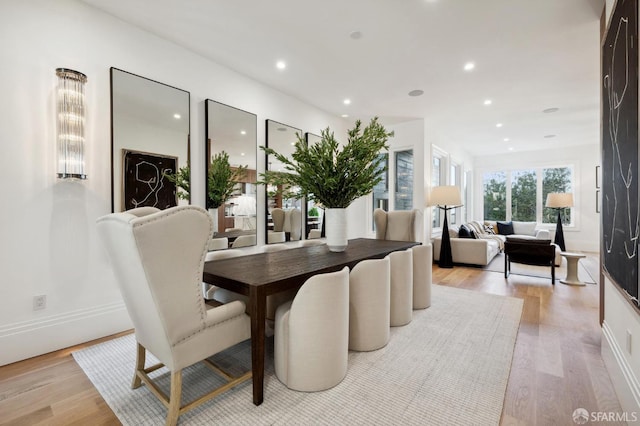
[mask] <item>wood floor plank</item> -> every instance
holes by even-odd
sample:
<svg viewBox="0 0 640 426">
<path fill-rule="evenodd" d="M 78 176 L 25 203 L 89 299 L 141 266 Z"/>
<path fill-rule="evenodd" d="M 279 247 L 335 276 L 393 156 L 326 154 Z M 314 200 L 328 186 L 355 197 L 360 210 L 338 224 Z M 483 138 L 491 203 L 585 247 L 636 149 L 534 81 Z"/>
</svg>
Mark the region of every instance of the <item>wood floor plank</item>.
<svg viewBox="0 0 640 426">
<path fill-rule="evenodd" d="M 586 410 L 618 413 L 622 411 L 600 354 L 599 289 L 597 285 L 576 287 L 559 284 L 560 274 L 554 287 L 548 278 L 521 276 L 513 274 L 505 280 L 502 272 L 493 272 L 474 267 L 456 266 L 450 270 L 433 266 L 433 284 L 469 289 L 480 292 L 520 298 L 525 301 L 503 408 L 501 425 L 573 425 L 572 414 L 575 406 L 582 404 Z M 0 367 L 0 425 L 118 425 L 117 418 L 70 355 L 75 350 L 130 333 L 123 333 L 9 365 Z M 599 267 L 597 254 L 587 254 L 587 258 L 580 260 L 588 269 L 597 272 Z"/>
</svg>

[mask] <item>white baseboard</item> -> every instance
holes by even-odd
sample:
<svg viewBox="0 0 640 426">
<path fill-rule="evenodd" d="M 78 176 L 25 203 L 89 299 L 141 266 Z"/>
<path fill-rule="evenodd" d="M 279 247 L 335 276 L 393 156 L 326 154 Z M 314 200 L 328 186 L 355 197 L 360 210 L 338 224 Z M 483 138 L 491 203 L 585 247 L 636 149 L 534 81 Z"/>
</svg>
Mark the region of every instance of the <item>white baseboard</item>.
<svg viewBox="0 0 640 426">
<path fill-rule="evenodd" d="M 5 325 L 0 328 L 0 366 L 26 359 L 116 333 L 129 329 L 133 327 L 123 302 L 117 302 L 90 308 L 83 309 L 22 322 Z"/>
<path fill-rule="evenodd" d="M 606 367 L 623 410 L 628 413 L 638 413 L 640 416 L 640 384 L 631 367 L 624 356 L 621 348 L 615 339 L 606 321 L 604 321 L 602 327 L 602 335 L 601 354 Z"/>
</svg>

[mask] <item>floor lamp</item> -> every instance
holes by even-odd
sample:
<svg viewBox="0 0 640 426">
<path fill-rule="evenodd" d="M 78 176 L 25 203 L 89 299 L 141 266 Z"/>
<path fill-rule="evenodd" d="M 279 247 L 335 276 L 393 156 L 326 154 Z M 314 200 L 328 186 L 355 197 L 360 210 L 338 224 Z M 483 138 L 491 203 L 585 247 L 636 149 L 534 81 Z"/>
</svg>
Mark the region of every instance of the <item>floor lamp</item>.
<svg viewBox="0 0 640 426">
<path fill-rule="evenodd" d="M 566 251 L 562 225 L 561 211 L 566 208 L 573 207 L 573 193 L 548 193 L 545 206 L 549 208 L 553 208 L 557 210 L 557 223 L 554 243 L 558 245 L 562 251 Z"/>
<path fill-rule="evenodd" d="M 437 186 L 432 189 L 429 199 L 428 206 L 436 206 L 444 211 L 444 220 L 442 228 L 442 238 L 439 261 L 438 263 L 440 268 L 452 268 L 453 264 L 450 239 L 447 218 L 447 212 L 461 206 L 461 195 L 459 187 L 455 186 Z"/>
</svg>

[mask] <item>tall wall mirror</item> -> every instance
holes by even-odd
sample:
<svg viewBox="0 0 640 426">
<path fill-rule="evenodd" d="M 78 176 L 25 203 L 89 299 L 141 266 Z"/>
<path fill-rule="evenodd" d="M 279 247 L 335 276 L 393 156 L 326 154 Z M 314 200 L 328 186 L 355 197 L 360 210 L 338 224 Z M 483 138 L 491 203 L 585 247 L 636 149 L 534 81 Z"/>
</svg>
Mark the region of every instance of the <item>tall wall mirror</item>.
<svg viewBox="0 0 640 426">
<path fill-rule="evenodd" d="M 266 189 L 266 240 L 268 244 L 302 239 L 305 224 L 302 213 L 303 200 L 291 198 L 287 198 L 288 188 L 275 187 L 269 184 Z M 291 157 L 295 149 L 294 144 L 298 140 L 297 135 L 302 135 L 301 130 L 272 120 L 266 120 L 266 146 L 285 156 Z M 272 155 L 266 155 L 266 169 L 270 171 L 285 171 L 284 166 Z"/>
<path fill-rule="evenodd" d="M 316 205 L 314 201 L 307 200 L 306 207 L 307 205 L 307 211 L 305 219 L 305 234 L 307 239 L 320 238 L 323 234 L 322 229 L 324 211 L 321 206 Z M 305 135 L 305 139 L 307 146 L 311 146 L 321 141 L 321 136 L 307 132 Z"/>
<path fill-rule="evenodd" d="M 186 91 L 115 68 L 111 68 L 112 170 L 112 211 L 117 212 L 145 206 L 151 206 L 163 209 L 181 204 L 188 204 L 190 197 L 188 185 L 180 185 L 173 179 L 180 169 L 188 170 L 190 150 L 190 93 Z"/>
<path fill-rule="evenodd" d="M 215 234 L 210 249 L 227 248 L 215 243 L 225 242 L 231 247 L 238 247 L 256 245 L 256 223 L 257 202 L 256 193 L 257 171 L 257 115 L 208 99 L 205 102 L 206 128 L 206 146 L 207 206 L 214 217 L 214 228 Z M 232 170 L 245 167 L 245 171 L 237 176 L 232 194 L 224 202 L 220 207 L 214 210 L 209 194 L 213 182 L 209 175 L 215 171 L 212 162 L 215 156 L 224 153 L 228 154 L 228 160 Z"/>
</svg>

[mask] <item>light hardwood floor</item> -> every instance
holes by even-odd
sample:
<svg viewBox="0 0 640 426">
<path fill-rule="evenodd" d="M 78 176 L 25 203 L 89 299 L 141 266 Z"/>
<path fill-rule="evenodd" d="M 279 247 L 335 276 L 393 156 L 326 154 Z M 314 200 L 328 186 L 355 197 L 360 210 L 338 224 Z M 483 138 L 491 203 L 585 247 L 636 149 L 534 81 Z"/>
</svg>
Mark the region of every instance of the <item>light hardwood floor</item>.
<svg viewBox="0 0 640 426">
<path fill-rule="evenodd" d="M 557 283 L 552 287 L 549 279 L 512 274 L 506 282 L 501 272 L 486 271 L 479 268 L 457 266 L 452 269 L 443 269 L 433 266 L 433 284 L 470 289 L 475 291 L 516 297 L 524 299 L 524 307 L 502 414 L 501 425 L 573 425 L 572 414 L 576 408 L 584 408 L 589 411 L 622 412 L 600 354 L 600 330 L 598 322 L 598 286 L 572 287 Z M 121 334 L 9 365 L 0 368 L 0 425 L 107 425 L 120 423 L 71 356 L 73 350 L 126 334 Z M 581 261 L 589 270 L 590 275 L 597 279 L 598 259 L 594 253 Z"/>
</svg>

